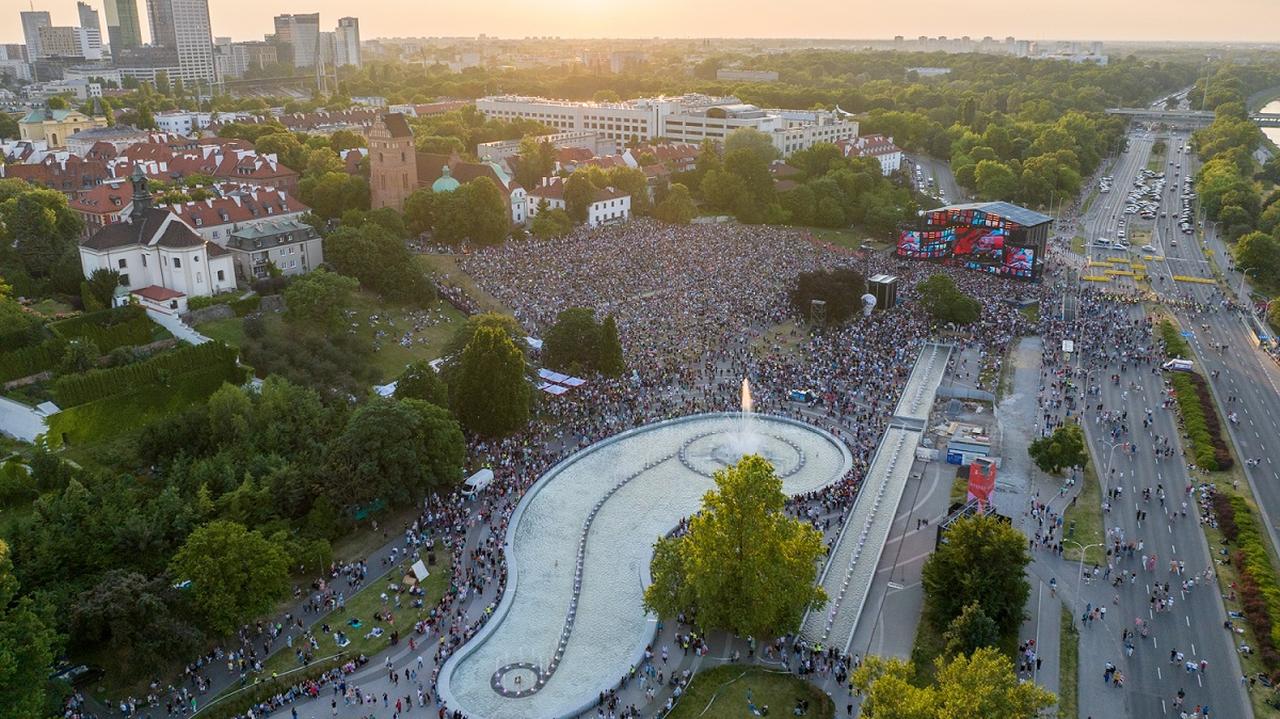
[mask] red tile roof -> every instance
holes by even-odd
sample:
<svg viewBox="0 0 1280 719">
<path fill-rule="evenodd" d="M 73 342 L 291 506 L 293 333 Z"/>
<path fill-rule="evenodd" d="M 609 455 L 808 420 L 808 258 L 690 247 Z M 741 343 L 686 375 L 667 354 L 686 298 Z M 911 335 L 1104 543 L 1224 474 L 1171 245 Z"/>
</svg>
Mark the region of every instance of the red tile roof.
<svg viewBox="0 0 1280 719">
<path fill-rule="evenodd" d="M 231 224 L 236 224 L 285 215 L 305 212 L 311 209 L 283 190 L 253 186 L 238 186 L 228 183 L 218 187 L 223 196 L 199 201 L 192 201 L 171 206 L 174 213 L 186 224 L 194 228 L 203 228 Z"/>
<path fill-rule="evenodd" d="M 152 285 L 134 290 L 130 294 L 135 294 L 154 302 L 161 302 L 176 298 L 185 297 L 184 293 L 156 285 Z"/>
<path fill-rule="evenodd" d="M 68 201 L 68 205 L 72 210 L 83 213 L 96 214 L 112 214 L 120 212 L 132 203 L 132 188 L 126 183 L 122 181 L 102 184 L 79 194 Z"/>
</svg>

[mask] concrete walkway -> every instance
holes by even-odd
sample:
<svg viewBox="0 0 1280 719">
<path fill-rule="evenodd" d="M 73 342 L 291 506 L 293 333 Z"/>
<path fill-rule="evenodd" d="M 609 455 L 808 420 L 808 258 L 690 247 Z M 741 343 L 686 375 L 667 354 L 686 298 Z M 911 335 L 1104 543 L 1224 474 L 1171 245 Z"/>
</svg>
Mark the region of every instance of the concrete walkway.
<svg viewBox="0 0 1280 719">
<path fill-rule="evenodd" d="M 1001 463 L 994 503 L 1001 514 L 1013 518 L 1014 524 L 1031 537 L 1040 526 L 1027 512 L 1032 499 L 1038 497 L 1044 502 L 1056 497 L 1060 488 L 1060 482 L 1039 471 L 1031 462 L 1027 449 L 1036 436 L 1038 405 L 1035 399 L 1039 393 L 1043 340 L 1037 336 L 1022 338 L 1014 347 L 1007 361 L 1011 363 L 1013 374 L 1009 393 L 998 406 L 1002 440 Z M 1056 561 L 1052 567 L 1042 562 L 1039 555 L 1033 553 L 1033 564 L 1028 568 L 1031 591 L 1027 607 L 1028 616 L 1019 635 L 1022 641 L 1035 640 L 1036 654 L 1041 664 L 1031 672 L 1035 681 L 1047 690 L 1057 693 L 1059 689 L 1060 624 L 1061 600 L 1048 586 L 1049 580 L 1055 578 Z M 1052 502 L 1056 509 L 1062 509 L 1058 502 Z"/>
<path fill-rule="evenodd" d="M 36 409 L 15 401 L 0 397 L 0 433 L 27 442 L 34 442 L 37 436 L 45 432 L 45 414 Z"/>
<path fill-rule="evenodd" d="M 175 316 L 148 309 L 147 313 L 149 317 L 179 339 L 193 345 L 203 344 L 212 340 L 191 327 Z"/>
</svg>

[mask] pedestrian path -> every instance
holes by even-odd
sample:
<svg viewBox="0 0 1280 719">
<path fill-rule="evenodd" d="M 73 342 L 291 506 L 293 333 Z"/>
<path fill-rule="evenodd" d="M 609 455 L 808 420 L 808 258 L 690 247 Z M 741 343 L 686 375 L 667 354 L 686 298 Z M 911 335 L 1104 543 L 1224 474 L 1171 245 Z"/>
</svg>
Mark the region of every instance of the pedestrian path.
<svg viewBox="0 0 1280 719">
<path fill-rule="evenodd" d="M 39 410 L 6 398 L 0 398 L 0 433 L 27 442 L 34 442 L 38 435 L 44 433 L 46 429 L 45 422 L 46 415 Z"/>
<path fill-rule="evenodd" d="M 148 308 L 147 313 L 149 317 L 179 339 L 193 345 L 198 345 L 212 341 L 209 337 L 203 335 L 174 315 L 170 315 Z"/>
</svg>

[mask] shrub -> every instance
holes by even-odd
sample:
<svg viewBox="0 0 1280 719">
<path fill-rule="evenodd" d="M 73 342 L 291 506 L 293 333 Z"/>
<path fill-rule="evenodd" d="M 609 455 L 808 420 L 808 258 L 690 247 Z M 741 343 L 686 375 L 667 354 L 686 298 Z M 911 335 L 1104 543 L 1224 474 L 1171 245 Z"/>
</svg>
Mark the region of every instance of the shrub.
<svg viewBox="0 0 1280 719">
<path fill-rule="evenodd" d="M 167 384 L 176 375 L 217 366 L 234 367 L 237 355 L 235 350 L 217 342 L 184 346 L 171 352 L 163 353 L 143 362 L 105 369 L 96 369 L 59 378 L 54 384 L 54 394 L 59 405 L 66 408 L 133 391 L 144 385 Z"/>
<path fill-rule="evenodd" d="M 1280 584 L 1266 547 L 1267 539 L 1263 535 L 1249 506 L 1242 497 L 1230 497 L 1232 519 L 1237 539 L 1234 557 L 1241 579 L 1239 583 L 1243 613 L 1254 632 L 1259 654 L 1268 672 L 1274 677 L 1280 677 L 1280 614 Z"/>
<path fill-rule="evenodd" d="M 77 339 L 89 340 L 104 354 L 118 347 L 148 344 L 156 337 L 156 326 L 150 319 L 142 307 L 135 305 L 126 306 L 87 314 L 50 324 L 50 329 L 58 336 L 66 340 Z"/>
<path fill-rule="evenodd" d="M 66 349 L 66 341 L 59 338 L 54 338 L 39 344 L 0 354 L 0 382 L 5 382 L 39 373 L 53 368 L 61 361 Z"/>
<path fill-rule="evenodd" d="M 1184 429 L 1191 443 L 1191 450 L 1195 464 L 1209 471 L 1226 470 L 1231 468 L 1233 460 L 1225 439 L 1221 422 L 1206 380 L 1200 374 L 1187 372 L 1175 372 L 1171 379 L 1182 418 Z"/>
</svg>

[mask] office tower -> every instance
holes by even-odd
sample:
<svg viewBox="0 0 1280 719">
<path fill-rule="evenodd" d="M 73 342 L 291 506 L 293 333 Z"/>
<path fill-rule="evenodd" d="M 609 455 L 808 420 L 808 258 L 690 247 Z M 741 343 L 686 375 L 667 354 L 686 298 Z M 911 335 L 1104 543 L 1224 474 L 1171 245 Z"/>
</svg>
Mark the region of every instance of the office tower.
<svg viewBox="0 0 1280 719">
<path fill-rule="evenodd" d="M 81 38 L 78 28 L 67 26 L 41 26 L 38 31 L 40 52 L 40 58 L 59 57 L 83 57 Z"/>
<path fill-rule="evenodd" d="M 276 43 L 292 61 L 293 65 L 298 68 L 314 66 L 320 39 L 318 12 L 309 14 L 287 14 L 274 17 Z M 287 61 L 282 56 L 281 61 Z"/>
<path fill-rule="evenodd" d="M 92 30 L 97 32 L 101 37 L 101 26 L 98 11 L 87 3 L 81 0 L 77 2 L 77 10 L 79 18 L 79 26 L 87 30 Z"/>
<path fill-rule="evenodd" d="M 42 56 L 40 37 L 40 28 L 52 26 L 50 13 L 46 11 L 22 11 L 20 15 L 27 51 L 28 61 L 33 62 Z"/>
<path fill-rule="evenodd" d="M 337 30 L 334 35 L 334 66 L 361 66 L 359 20 L 353 17 L 339 18 Z"/>
<path fill-rule="evenodd" d="M 150 45 L 172 48 L 176 48 L 176 34 L 173 7 L 173 0 L 147 0 L 148 16 L 151 36 Z"/>
<path fill-rule="evenodd" d="M 102 36 L 100 20 L 98 11 L 82 0 L 76 3 L 79 19 L 79 29 L 82 48 L 82 55 L 87 59 L 102 60 Z"/>
<path fill-rule="evenodd" d="M 138 9 L 137 0 L 104 0 L 105 6 L 108 40 L 113 58 L 119 58 L 125 50 L 136 48 L 142 45 L 142 39 Z"/>
<path fill-rule="evenodd" d="M 152 45 L 165 47 L 176 51 L 178 66 L 175 72 L 170 72 L 171 79 L 181 78 L 190 86 L 197 83 L 211 84 L 216 78 L 208 0 L 147 0 L 150 24 L 152 31 Z"/>
</svg>

